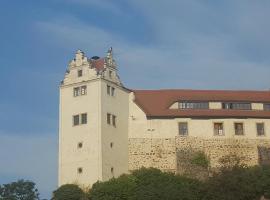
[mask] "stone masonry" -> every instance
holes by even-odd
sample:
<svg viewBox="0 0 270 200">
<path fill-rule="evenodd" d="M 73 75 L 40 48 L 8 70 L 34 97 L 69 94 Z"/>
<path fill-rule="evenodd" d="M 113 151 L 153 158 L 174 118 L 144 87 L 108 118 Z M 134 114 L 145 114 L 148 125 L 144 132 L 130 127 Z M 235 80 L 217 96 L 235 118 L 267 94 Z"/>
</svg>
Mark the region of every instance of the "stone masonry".
<svg viewBox="0 0 270 200">
<path fill-rule="evenodd" d="M 270 164 L 270 139 L 236 139 L 232 138 L 226 139 L 219 138 L 215 139 L 207 139 L 195 137 L 177 137 L 173 138 L 129 138 L 129 171 L 145 167 L 152 167 L 162 169 L 160 170 L 184 174 L 188 168 L 190 170 L 191 166 L 189 162 L 195 151 L 196 152 L 204 152 L 210 162 L 210 169 L 216 169 L 220 167 L 222 158 L 229 157 L 233 155 L 240 159 L 240 163 L 249 166 L 260 164 Z"/>
</svg>

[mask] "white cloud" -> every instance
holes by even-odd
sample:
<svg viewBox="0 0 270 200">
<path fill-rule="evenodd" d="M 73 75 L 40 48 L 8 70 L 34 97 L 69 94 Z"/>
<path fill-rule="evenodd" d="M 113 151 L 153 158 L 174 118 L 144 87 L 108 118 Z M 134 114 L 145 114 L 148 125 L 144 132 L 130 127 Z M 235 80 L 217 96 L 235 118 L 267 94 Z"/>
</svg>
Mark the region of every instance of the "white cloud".
<svg viewBox="0 0 270 200">
<path fill-rule="evenodd" d="M 37 135 L 22 134 L 18 135 L 7 133 L 0 132 L 0 139 L 1 143 L 0 148 L 0 158 L 1 162 L 0 167 L 0 177 L 9 177 L 9 179 L 0 179 L 0 184 L 6 183 L 20 179 L 25 179 L 34 181 L 39 189 L 41 193 L 41 197 L 46 198 L 50 197 L 51 192 L 56 189 L 57 185 L 57 134 L 53 135 L 51 134 L 41 135 L 35 134 Z"/>
<path fill-rule="evenodd" d="M 270 73 L 268 56 L 264 56 L 261 52 L 268 52 L 269 48 L 263 42 L 268 43 L 268 39 L 263 32 L 264 29 L 268 34 L 269 29 L 262 20 L 270 14 L 257 3 L 250 3 L 234 4 L 231 0 L 223 5 L 204 3 L 198 0 L 170 1 L 152 1 L 132 0 L 131 4 L 145 19 L 153 30 L 155 42 L 152 46 L 140 44 L 130 40 L 124 40 L 112 30 L 101 28 L 90 23 L 83 23 L 80 19 L 72 17 L 59 17 L 57 21 L 45 21 L 37 23 L 39 29 L 47 33 L 51 40 L 61 45 L 76 49 L 80 48 L 86 51 L 91 56 L 97 54 L 102 55 L 110 45 L 116 49 L 116 55 L 122 77 L 128 87 L 153 88 L 201 88 L 252 89 L 269 89 L 270 81 L 266 75 Z M 250 18 L 248 12 L 252 13 Z M 260 77 L 259 80 L 253 77 Z"/>
</svg>

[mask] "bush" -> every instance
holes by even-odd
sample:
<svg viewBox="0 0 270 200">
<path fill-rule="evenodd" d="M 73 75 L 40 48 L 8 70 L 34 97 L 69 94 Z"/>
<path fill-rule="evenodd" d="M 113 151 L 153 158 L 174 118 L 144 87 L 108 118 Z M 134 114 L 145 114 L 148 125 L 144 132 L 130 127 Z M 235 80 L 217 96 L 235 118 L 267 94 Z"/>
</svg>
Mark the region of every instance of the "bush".
<svg viewBox="0 0 270 200">
<path fill-rule="evenodd" d="M 129 175 L 124 175 L 116 179 L 113 179 L 107 182 L 99 182 L 93 185 L 92 189 L 89 196 L 91 200 L 156 200 L 183 200 L 181 199 L 190 200 L 194 200 L 199 199 L 199 195 L 198 190 L 201 186 L 200 182 L 196 180 L 180 176 L 176 176 L 172 173 L 164 173 L 157 169 L 151 168 L 149 169 L 144 168 L 135 171 Z"/>
<path fill-rule="evenodd" d="M 73 184 L 65 184 L 67 185 L 63 185 L 53 192 L 53 196 L 52 200 L 85 200 L 86 198 L 86 196 L 82 189 L 77 185 Z"/>
</svg>

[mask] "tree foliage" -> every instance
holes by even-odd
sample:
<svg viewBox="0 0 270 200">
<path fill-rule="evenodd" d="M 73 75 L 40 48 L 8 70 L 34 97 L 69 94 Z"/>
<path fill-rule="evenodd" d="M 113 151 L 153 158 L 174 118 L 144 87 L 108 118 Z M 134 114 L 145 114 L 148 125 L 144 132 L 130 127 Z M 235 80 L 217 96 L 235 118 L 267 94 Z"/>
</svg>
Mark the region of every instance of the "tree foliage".
<svg viewBox="0 0 270 200">
<path fill-rule="evenodd" d="M 172 173 L 164 173 L 157 169 L 151 168 L 149 169 L 144 168 L 135 171 L 129 175 L 124 175 L 116 179 L 113 179 L 107 182 L 99 182 L 93 185 L 89 195 L 91 200 L 156 200 L 165 200 L 163 199 L 172 200 L 194 200 L 199 199 L 199 195 L 198 190 L 201 186 L 200 182 L 196 180 L 180 176 L 177 176 Z"/>
<path fill-rule="evenodd" d="M 8 184 L 4 184 L 1 186 L 0 187 L 0 199 L 3 200 L 39 200 L 39 195 L 38 190 L 35 186 L 35 183 L 31 181 L 19 180 L 17 182 L 13 182 Z"/>
<path fill-rule="evenodd" d="M 224 168 L 221 172 L 216 174 L 207 181 L 203 192 L 204 196 L 203 199 L 208 200 L 217 200 L 215 199 L 224 200 L 259 200 L 262 195 L 269 198 L 270 197 L 269 193 L 270 189 L 270 167 L 260 167 L 258 166 L 249 168 L 245 167 L 236 166 L 232 168 Z"/>
<path fill-rule="evenodd" d="M 63 185 L 53 192 L 53 196 L 52 200 L 85 200 L 86 198 L 84 191 L 77 185 L 73 184 L 65 184 L 67 185 Z"/>
</svg>

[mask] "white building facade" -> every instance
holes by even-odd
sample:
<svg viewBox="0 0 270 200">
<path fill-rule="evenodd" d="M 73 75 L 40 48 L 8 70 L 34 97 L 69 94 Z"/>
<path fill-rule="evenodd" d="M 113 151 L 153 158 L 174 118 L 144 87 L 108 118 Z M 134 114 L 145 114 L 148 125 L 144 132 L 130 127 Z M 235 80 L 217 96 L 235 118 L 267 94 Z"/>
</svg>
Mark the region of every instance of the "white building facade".
<svg viewBox="0 0 270 200">
<path fill-rule="evenodd" d="M 105 181 L 141 167 L 155 167 L 165 171 L 180 173 L 182 169 L 181 152 L 191 149 L 203 151 L 208 155 L 212 167 L 219 167 L 218 159 L 225 155 L 234 153 L 240 156 L 245 163 L 252 165 L 270 162 L 270 91 L 222 91 L 178 90 L 131 90 L 124 87 L 119 78 L 117 71 L 117 67 L 113 58 L 112 49 L 108 49 L 106 57 L 102 58 L 97 57 L 87 58 L 82 51 L 77 51 L 75 58 L 70 62 L 60 87 L 59 126 L 59 185 L 74 183 L 87 187 L 98 181 Z"/>
</svg>

